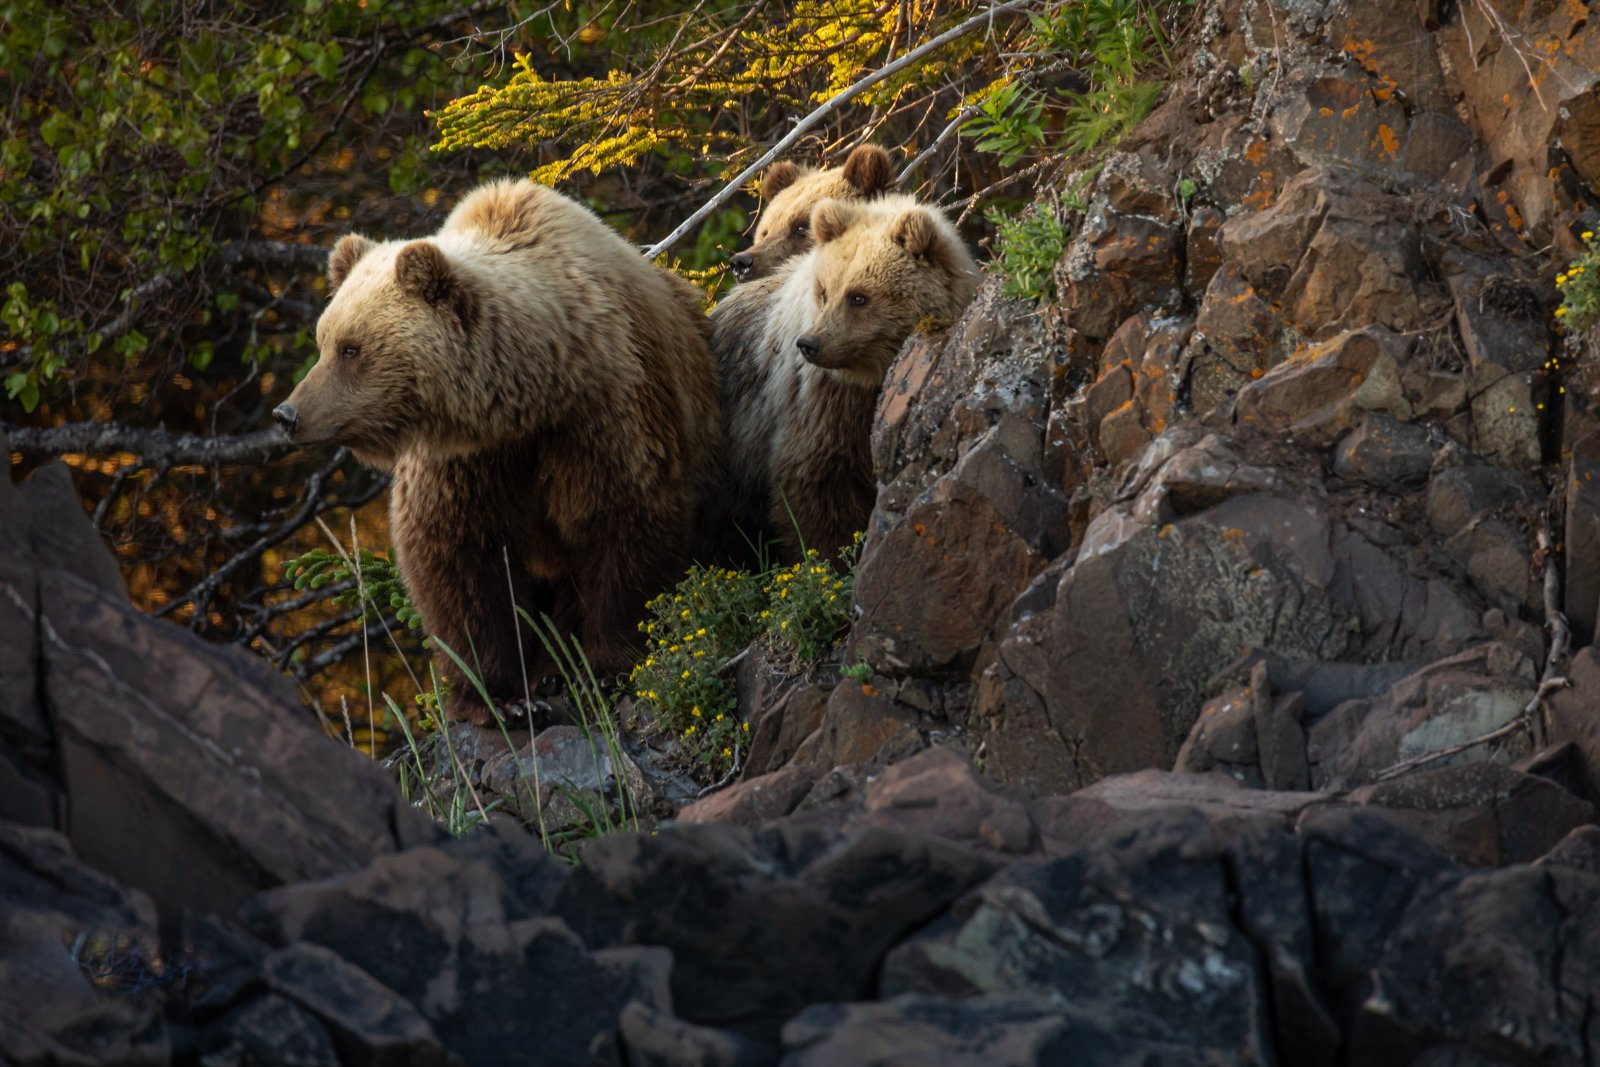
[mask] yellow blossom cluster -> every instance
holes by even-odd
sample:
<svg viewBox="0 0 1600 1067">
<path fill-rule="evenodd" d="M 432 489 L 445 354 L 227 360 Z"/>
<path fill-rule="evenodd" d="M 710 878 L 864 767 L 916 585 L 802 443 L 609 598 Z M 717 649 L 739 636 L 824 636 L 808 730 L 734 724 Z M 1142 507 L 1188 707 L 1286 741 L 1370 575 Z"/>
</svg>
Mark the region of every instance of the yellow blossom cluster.
<svg viewBox="0 0 1600 1067">
<path fill-rule="evenodd" d="M 1563 328 L 1573 333 L 1582 333 L 1600 323 L 1600 244 L 1596 243 L 1594 231 L 1585 231 L 1580 235 L 1587 247 L 1586 251 L 1563 271 L 1557 274 L 1555 284 L 1563 302 L 1554 310 L 1554 315 Z"/>
</svg>

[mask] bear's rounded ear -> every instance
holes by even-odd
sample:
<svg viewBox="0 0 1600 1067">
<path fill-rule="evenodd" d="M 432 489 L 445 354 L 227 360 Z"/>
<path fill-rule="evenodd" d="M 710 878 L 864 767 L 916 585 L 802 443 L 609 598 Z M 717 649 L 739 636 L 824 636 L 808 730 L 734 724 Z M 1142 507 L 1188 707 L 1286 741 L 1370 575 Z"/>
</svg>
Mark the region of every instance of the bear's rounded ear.
<svg viewBox="0 0 1600 1067">
<path fill-rule="evenodd" d="M 936 254 L 945 240 L 933 216 L 925 208 L 915 207 L 895 218 L 890 231 L 891 238 L 911 255 L 920 258 L 930 258 Z"/>
<path fill-rule="evenodd" d="M 425 302 L 439 310 L 457 317 L 465 329 L 472 326 L 474 304 L 470 288 L 461 283 L 443 251 L 430 241 L 420 240 L 406 245 L 396 257 L 395 268 L 396 280 L 402 291 Z"/>
<path fill-rule="evenodd" d="M 835 240 L 847 230 L 858 214 L 856 208 L 847 202 L 836 200 L 824 200 L 817 204 L 812 213 L 810 227 L 813 240 L 820 245 Z"/>
<path fill-rule="evenodd" d="M 845 181 L 864 196 L 871 196 L 889 189 L 894 185 L 894 172 L 892 156 L 885 150 L 877 145 L 859 145 L 847 155 L 842 170 Z"/>
<path fill-rule="evenodd" d="M 908 210 L 896 218 L 890 228 L 890 237 L 911 255 L 953 275 L 958 275 L 971 270 L 964 263 L 964 251 L 955 245 L 942 220 L 927 208 L 919 206 Z"/>
<path fill-rule="evenodd" d="M 331 292 L 336 291 L 343 283 L 356 263 L 374 246 L 374 242 L 358 234 L 350 234 L 341 238 L 329 253 L 328 276 Z"/>
<path fill-rule="evenodd" d="M 800 168 L 792 162 L 784 161 L 772 165 L 763 173 L 761 190 L 763 199 L 769 201 L 795 182 L 801 175 Z"/>
</svg>

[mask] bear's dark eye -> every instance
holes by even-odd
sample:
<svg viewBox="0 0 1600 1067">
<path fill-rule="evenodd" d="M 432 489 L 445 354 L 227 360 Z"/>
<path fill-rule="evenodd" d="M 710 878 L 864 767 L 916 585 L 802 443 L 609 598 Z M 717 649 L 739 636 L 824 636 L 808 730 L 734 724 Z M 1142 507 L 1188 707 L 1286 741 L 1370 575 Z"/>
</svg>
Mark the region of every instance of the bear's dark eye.
<svg viewBox="0 0 1600 1067">
<path fill-rule="evenodd" d="M 354 359 L 358 357 L 360 353 L 360 347 L 354 344 L 345 344 L 340 350 L 340 357 L 347 360 Z"/>
<path fill-rule="evenodd" d="M 792 235 L 802 237 L 807 235 L 810 225 L 806 222 L 800 222 L 795 224 L 792 230 Z"/>
<path fill-rule="evenodd" d="M 849 294 L 848 301 L 852 307 L 864 307 L 869 303 L 869 299 L 867 295 L 859 292 Z"/>
</svg>

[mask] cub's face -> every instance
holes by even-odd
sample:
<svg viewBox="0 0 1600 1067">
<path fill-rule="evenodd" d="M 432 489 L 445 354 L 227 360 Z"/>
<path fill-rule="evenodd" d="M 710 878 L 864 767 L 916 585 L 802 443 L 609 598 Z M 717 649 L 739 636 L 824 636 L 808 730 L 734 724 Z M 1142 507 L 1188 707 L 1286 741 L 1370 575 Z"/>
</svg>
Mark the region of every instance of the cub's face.
<svg viewBox="0 0 1600 1067">
<path fill-rule="evenodd" d="M 350 447 L 364 463 L 389 467 L 427 425 L 436 410 L 424 399 L 449 362 L 440 356 L 461 344 L 471 309 L 443 251 L 428 241 L 375 243 L 353 234 L 340 240 L 330 255 L 329 278 L 335 294 L 317 325 L 318 361 L 273 415 L 295 445 L 335 444 Z"/>
<path fill-rule="evenodd" d="M 906 197 L 876 205 L 827 201 L 814 211 L 813 228 L 819 242 L 812 275 L 817 316 L 798 344 L 802 357 L 850 382 L 867 387 L 877 387 L 906 339 L 924 319 L 953 319 L 970 299 L 976 284 L 975 267 L 957 235 L 933 211 Z"/>
<path fill-rule="evenodd" d="M 738 281 L 744 282 L 769 275 L 782 263 L 812 248 L 811 219 L 815 207 L 824 200 L 868 198 L 891 188 L 894 177 L 892 159 L 884 149 L 866 144 L 851 151 L 842 166 L 823 170 L 803 168 L 789 162 L 776 163 L 763 174 L 762 193 L 767 202 L 761 213 L 751 247 L 729 259 Z"/>
</svg>

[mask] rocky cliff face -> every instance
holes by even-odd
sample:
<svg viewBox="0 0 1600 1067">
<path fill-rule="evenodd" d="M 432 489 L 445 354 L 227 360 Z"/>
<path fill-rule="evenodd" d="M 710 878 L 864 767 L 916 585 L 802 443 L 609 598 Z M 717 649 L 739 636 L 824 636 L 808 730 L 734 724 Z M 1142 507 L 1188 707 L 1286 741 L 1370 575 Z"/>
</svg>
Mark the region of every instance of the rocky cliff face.
<svg viewBox="0 0 1600 1067">
<path fill-rule="evenodd" d="M 316 730 L 279 677 L 135 612 L 58 467 L 0 491 L 0 1060 L 8 1063 L 798 1065 L 905 1064 L 1582 1064 L 1600 1055 L 1600 658 L 1593 645 L 1600 591 L 1595 352 L 1546 328 L 1552 276 L 1600 219 L 1600 27 L 1582 4 L 1444 6 L 1226 0 L 1206 10 L 1201 46 L 1153 116 L 1091 178 L 1051 305 L 1006 302 L 993 281 L 950 334 L 909 344 L 887 384 L 872 449 L 882 486 L 860 570 L 849 657 L 872 667 L 871 681 L 743 679 L 756 736 L 743 781 L 686 808 L 655 834 L 603 838 L 570 870 L 515 829 L 450 839 L 401 801 L 379 767 Z M 484 781 L 509 757 L 484 750 Z"/>
<path fill-rule="evenodd" d="M 1034 310 L 1002 301 L 994 284 L 950 335 L 907 346 L 885 391 L 873 453 L 883 487 L 861 568 L 853 648 L 875 669 L 873 715 L 898 727 L 849 732 L 817 761 L 869 759 L 884 739 L 958 728 L 995 778 L 1035 791 L 1076 789 L 1110 774 L 1173 765 L 1199 722 L 1253 694 L 1274 767 L 1214 753 L 1197 734 L 1182 761 L 1194 770 L 1227 765 L 1254 785 L 1355 787 L 1393 764 L 1505 727 L 1529 704 L 1544 669 L 1547 612 L 1564 609 L 1580 647 L 1593 638 L 1597 593 L 1587 471 L 1596 446 L 1591 359 L 1549 327 L 1554 273 L 1582 250 L 1577 234 L 1597 220 L 1595 110 L 1600 34 L 1583 5 L 1399 5 L 1223 3 L 1208 11 L 1201 46 L 1155 113 L 1091 177 L 1071 246 L 1055 270 L 1060 302 Z M 1513 761 L 1534 747 L 1525 730 L 1461 757 Z M 862 699 L 834 691 L 828 707 L 853 718 Z M 1541 742 L 1575 736 L 1576 724 L 1545 721 Z M 1265 663 L 1267 691 L 1248 689 L 1254 666 Z M 1545 597 L 1548 567 L 1562 574 Z"/>
</svg>

